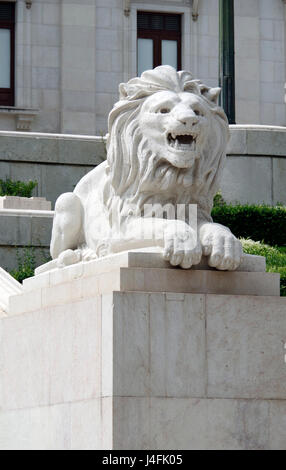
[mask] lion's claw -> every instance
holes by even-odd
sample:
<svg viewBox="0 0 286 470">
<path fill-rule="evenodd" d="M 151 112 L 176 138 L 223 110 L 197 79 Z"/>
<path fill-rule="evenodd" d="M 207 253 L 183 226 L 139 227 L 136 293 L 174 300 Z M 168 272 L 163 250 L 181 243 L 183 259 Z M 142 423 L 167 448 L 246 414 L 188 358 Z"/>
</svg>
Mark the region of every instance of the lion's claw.
<svg viewBox="0 0 286 470">
<path fill-rule="evenodd" d="M 190 269 L 192 265 L 198 264 L 201 260 L 202 252 L 201 246 L 197 242 L 197 237 L 195 231 L 188 225 L 179 221 L 171 221 L 165 233 L 165 246 L 163 255 L 164 259 L 169 261 L 172 266 L 179 266 L 185 269 Z"/>
<path fill-rule="evenodd" d="M 213 224 L 207 223 L 200 227 L 199 233 L 204 255 L 209 256 L 208 265 L 219 270 L 227 270 L 231 271 L 237 269 L 240 264 L 243 253 L 241 242 L 231 233 L 229 229 L 219 224 L 211 223 Z"/>
</svg>

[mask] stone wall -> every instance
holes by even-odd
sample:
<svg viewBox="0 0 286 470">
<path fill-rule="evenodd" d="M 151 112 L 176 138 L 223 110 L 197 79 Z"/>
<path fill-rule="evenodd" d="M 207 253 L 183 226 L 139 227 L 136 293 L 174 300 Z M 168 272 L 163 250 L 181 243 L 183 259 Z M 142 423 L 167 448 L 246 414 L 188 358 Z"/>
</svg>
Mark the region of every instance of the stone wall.
<svg viewBox="0 0 286 470">
<path fill-rule="evenodd" d="M 104 160 L 106 155 L 104 141 L 102 137 L 28 133 L 0 132 L 0 177 L 24 180 L 34 179 L 38 181 L 38 186 L 35 191 L 35 196 L 43 196 L 54 203 L 58 196 L 64 192 L 73 191 L 74 187 L 82 176 Z M 286 128 L 263 126 L 242 126 L 230 126 L 230 139 L 227 151 L 228 156 L 221 187 L 224 198 L 229 202 L 258 203 L 276 204 L 278 202 L 286 203 Z"/>
<path fill-rule="evenodd" d="M 45 263 L 49 254 L 49 248 L 51 236 L 53 213 L 52 211 L 40 211 L 18 210 L 7 210 L 0 210 L 0 266 L 8 271 L 19 268 L 19 261 L 18 256 L 23 262 L 25 257 L 25 247 L 29 247 L 29 256 L 32 254 L 30 247 L 33 247 L 37 266 Z"/>
<path fill-rule="evenodd" d="M 131 0 L 129 17 L 124 15 L 124 0 L 39 0 L 28 10 L 24 0 L 17 0 L 16 43 L 16 107 L 12 109 L 0 109 L 0 128 L 8 130 L 25 129 L 25 125 L 37 132 L 56 132 L 72 134 L 77 133 L 89 135 L 105 133 L 107 128 L 107 115 L 118 96 L 118 84 L 136 75 L 136 18 L 138 10 L 157 11 L 182 14 L 182 68 L 191 70 L 194 76 L 202 79 L 207 85 L 218 86 L 218 0 L 199 0 L 197 21 L 192 20 L 192 0 Z M 256 123 L 278 125 L 285 125 L 284 85 L 285 81 L 285 49 L 284 45 L 285 27 L 285 8 L 281 0 L 235 0 L 236 94 L 236 118 L 238 123 Z"/>
<path fill-rule="evenodd" d="M 278 125 L 285 125 L 284 85 L 285 81 L 285 7 L 282 1 L 270 0 L 251 0 L 246 2 L 242 0 L 235 0 L 235 28 L 236 78 L 236 123 L 254 123 Z"/>
<path fill-rule="evenodd" d="M 272 205 L 279 203 L 286 204 L 286 128 L 266 126 L 242 126 L 230 126 L 230 133 L 231 137 L 228 145 L 227 154 L 227 159 L 223 175 L 221 187 L 222 193 L 226 201 L 256 204 L 264 203 Z"/>
<path fill-rule="evenodd" d="M 0 179 L 10 178 L 23 181 L 34 180 L 38 181 L 38 185 L 34 192 L 34 196 L 45 196 L 53 205 L 59 195 L 64 192 L 73 191 L 74 187 L 82 177 L 105 159 L 105 147 L 103 138 L 99 137 L 68 135 L 63 135 L 32 133 L 6 132 L 0 131 Z"/>
</svg>

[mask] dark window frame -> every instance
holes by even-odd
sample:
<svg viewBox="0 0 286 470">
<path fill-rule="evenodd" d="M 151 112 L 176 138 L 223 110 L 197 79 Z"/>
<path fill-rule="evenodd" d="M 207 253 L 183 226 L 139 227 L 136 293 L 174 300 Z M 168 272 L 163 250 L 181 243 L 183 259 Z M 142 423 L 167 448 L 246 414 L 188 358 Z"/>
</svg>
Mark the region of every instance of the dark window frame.
<svg viewBox="0 0 286 470">
<path fill-rule="evenodd" d="M 15 2 L 1 2 L 1 4 L 9 4 L 12 9 L 12 20 L 0 20 L 0 29 L 10 29 L 10 88 L 0 88 L 0 106 L 14 106 L 15 102 Z"/>
<path fill-rule="evenodd" d="M 137 43 L 139 38 L 146 39 L 153 39 L 153 69 L 157 66 L 162 64 L 162 40 L 177 40 L 177 70 L 181 70 L 182 62 L 181 54 L 182 48 L 182 14 L 157 12 L 137 11 L 137 20 L 140 14 L 151 16 L 158 15 L 162 16 L 164 18 L 168 17 L 177 16 L 179 20 L 179 31 L 170 30 L 162 29 L 140 29 L 139 25 L 137 21 Z M 138 59 L 138 46 L 137 48 L 137 61 Z"/>
</svg>

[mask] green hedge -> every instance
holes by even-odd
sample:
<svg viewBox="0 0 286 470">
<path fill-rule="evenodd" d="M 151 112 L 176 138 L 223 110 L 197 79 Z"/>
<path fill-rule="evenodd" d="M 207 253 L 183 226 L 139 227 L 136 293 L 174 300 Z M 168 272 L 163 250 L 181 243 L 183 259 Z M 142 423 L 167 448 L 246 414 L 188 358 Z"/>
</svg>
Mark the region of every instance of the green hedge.
<svg viewBox="0 0 286 470">
<path fill-rule="evenodd" d="M 267 244 L 277 246 L 286 246 L 286 206 L 280 206 L 272 207 L 264 205 L 227 205 L 219 198 L 215 202 L 212 212 L 213 221 L 226 226 L 231 230 L 233 234 L 240 238 L 250 238 L 256 241 L 262 241 Z"/>
<path fill-rule="evenodd" d="M 14 277 L 18 282 L 22 283 L 24 279 L 34 276 L 34 272 L 36 268 L 40 264 L 46 263 L 51 260 L 51 257 L 46 253 L 44 249 L 41 250 L 40 256 L 38 255 L 36 261 L 36 254 L 35 247 L 31 246 L 27 246 L 22 248 L 18 247 L 14 247 L 16 248 L 17 267 L 10 271 L 10 275 Z M 7 267 L 5 271 L 8 271 Z"/>
<path fill-rule="evenodd" d="M 243 251 L 248 254 L 264 256 L 266 259 L 266 268 L 267 272 L 275 272 L 280 274 L 280 288 L 282 296 L 286 296 L 286 247 L 275 247 L 260 243 L 252 240 L 248 240 L 242 239 Z"/>
<path fill-rule="evenodd" d="M 22 254 L 17 247 L 17 256 L 16 254 L 18 266 L 13 270 L 9 272 L 18 282 L 22 283 L 24 279 L 34 276 L 34 272 L 36 268 L 36 260 L 35 251 L 34 247 L 25 247 Z"/>
<path fill-rule="evenodd" d="M 12 196 L 25 197 L 30 198 L 34 189 L 37 185 L 37 182 L 35 181 L 24 182 L 20 181 L 14 181 L 10 179 L 2 180 L 0 178 L 0 196 Z"/>
</svg>

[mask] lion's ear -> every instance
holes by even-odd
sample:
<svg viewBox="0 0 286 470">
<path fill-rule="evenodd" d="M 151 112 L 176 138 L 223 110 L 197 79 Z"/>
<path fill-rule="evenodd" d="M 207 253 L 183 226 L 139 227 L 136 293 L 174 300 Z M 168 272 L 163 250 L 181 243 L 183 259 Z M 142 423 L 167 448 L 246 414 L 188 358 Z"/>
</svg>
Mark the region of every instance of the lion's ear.
<svg viewBox="0 0 286 470">
<path fill-rule="evenodd" d="M 201 89 L 201 92 L 207 99 L 215 104 L 218 104 L 218 101 L 221 90 L 221 88 L 217 87 L 213 88 L 205 87 Z"/>
<path fill-rule="evenodd" d="M 119 86 L 119 91 L 120 99 L 122 99 L 126 98 L 128 94 L 126 84 L 124 83 L 120 83 Z"/>
</svg>

